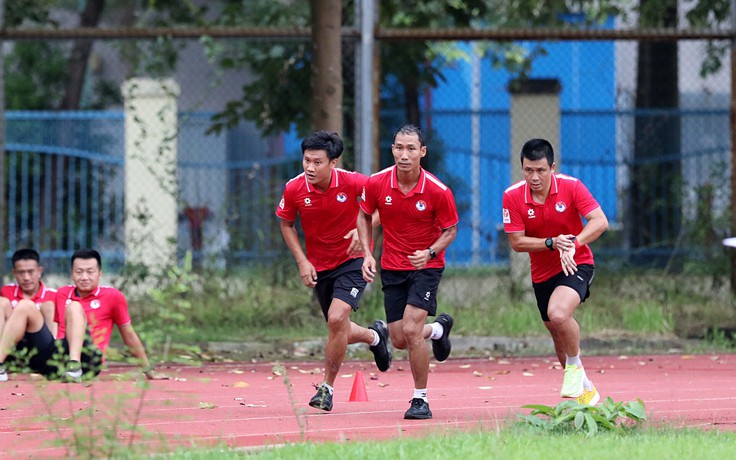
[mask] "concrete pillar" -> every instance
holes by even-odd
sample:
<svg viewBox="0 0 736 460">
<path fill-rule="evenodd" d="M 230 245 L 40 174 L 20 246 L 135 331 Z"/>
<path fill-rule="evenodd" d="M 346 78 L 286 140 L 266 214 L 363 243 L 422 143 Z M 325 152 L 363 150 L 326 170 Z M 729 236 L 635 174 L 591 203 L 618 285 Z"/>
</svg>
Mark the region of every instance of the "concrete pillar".
<svg viewBox="0 0 736 460">
<path fill-rule="evenodd" d="M 156 272 L 176 263 L 176 256 L 178 207 L 177 164 L 177 99 L 180 87 L 172 79 L 158 80 L 143 78 L 127 80 L 122 86 L 125 109 L 125 204 L 126 211 L 125 228 L 126 264 L 142 264 Z"/>
<path fill-rule="evenodd" d="M 510 156 L 511 184 L 523 180 L 520 158 L 521 148 L 526 141 L 533 138 L 543 138 L 548 140 L 554 148 L 555 154 L 555 161 L 558 171 L 561 162 L 560 137 L 560 112 L 559 93 L 562 89 L 558 79 L 528 79 L 511 81 L 509 85 L 509 90 L 511 94 L 510 113 L 510 145 L 511 149 Z M 530 283 L 530 270 L 529 255 L 525 253 L 520 253 L 510 250 L 511 286 L 512 294 L 518 297 L 533 297 L 533 292 L 529 289 Z"/>
</svg>

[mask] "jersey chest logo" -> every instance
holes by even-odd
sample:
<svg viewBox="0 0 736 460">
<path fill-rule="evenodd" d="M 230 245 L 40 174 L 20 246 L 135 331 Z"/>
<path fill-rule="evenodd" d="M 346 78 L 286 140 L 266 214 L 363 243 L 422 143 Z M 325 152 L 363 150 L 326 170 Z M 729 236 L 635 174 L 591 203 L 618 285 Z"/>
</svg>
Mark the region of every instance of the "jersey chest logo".
<svg viewBox="0 0 736 460">
<path fill-rule="evenodd" d="M 99 300 L 96 299 L 92 301 L 91 300 L 90 307 L 93 309 L 99 309 L 101 306 L 101 304 Z"/>
<path fill-rule="evenodd" d="M 564 212 L 566 209 L 566 205 L 564 202 L 560 201 L 555 204 L 555 210 L 560 213 Z"/>
<path fill-rule="evenodd" d="M 426 202 L 422 201 L 424 200 L 420 200 L 416 202 L 415 206 L 417 210 L 421 212 L 422 211 L 426 210 L 427 207 Z"/>
<path fill-rule="evenodd" d="M 336 198 L 338 202 L 343 203 L 347 200 L 347 194 L 343 193 L 345 192 L 341 192 L 337 194 Z"/>
</svg>

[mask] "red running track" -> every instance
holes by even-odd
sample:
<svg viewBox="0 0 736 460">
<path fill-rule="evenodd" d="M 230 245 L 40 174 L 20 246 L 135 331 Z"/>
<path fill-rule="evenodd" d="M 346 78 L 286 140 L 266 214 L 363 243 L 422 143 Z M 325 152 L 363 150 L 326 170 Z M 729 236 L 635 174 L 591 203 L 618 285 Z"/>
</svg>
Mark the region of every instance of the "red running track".
<svg viewBox="0 0 736 460">
<path fill-rule="evenodd" d="M 312 384 L 321 382 L 321 363 L 283 363 L 284 372 L 275 371 L 275 363 L 242 363 L 206 364 L 200 367 L 175 365 L 158 367 L 173 379 L 151 382 L 145 393 L 131 381 L 119 378 L 131 368 L 111 367 L 90 387 L 73 384 L 50 383 L 24 375 L 11 375 L 11 380 L 0 385 L 0 456 L 30 458 L 64 456 L 67 451 L 57 445 L 61 438 L 67 446 L 77 436 L 108 430 L 123 444 L 131 438 L 129 430 L 113 429 L 115 419 L 128 421 L 139 428 L 133 442 L 151 444 L 151 448 L 166 450 L 184 444 L 210 445 L 218 442 L 240 447 L 269 445 L 302 441 L 346 441 L 417 436 L 446 427 L 464 429 L 500 427 L 520 414 L 529 413 L 520 406 L 527 404 L 557 405 L 562 377 L 561 367 L 547 357 L 526 357 L 522 358 L 454 359 L 432 365 L 429 381 L 429 399 L 434 419 L 414 422 L 402 418 L 412 396 L 412 380 L 407 361 L 396 361 L 387 373 L 379 373 L 372 362 L 345 362 L 335 385 L 334 411 L 326 413 L 306 405 L 315 392 Z M 651 355 L 584 357 L 585 368 L 604 398 L 608 395 L 616 401 L 644 400 L 651 423 L 665 423 L 669 426 L 736 430 L 736 355 Z M 356 371 L 361 371 L 366 387 L 368 402 L 348 401 Z M 72 414 L 77 414 L 76 428 L 72 428 Z"/>
</svg>

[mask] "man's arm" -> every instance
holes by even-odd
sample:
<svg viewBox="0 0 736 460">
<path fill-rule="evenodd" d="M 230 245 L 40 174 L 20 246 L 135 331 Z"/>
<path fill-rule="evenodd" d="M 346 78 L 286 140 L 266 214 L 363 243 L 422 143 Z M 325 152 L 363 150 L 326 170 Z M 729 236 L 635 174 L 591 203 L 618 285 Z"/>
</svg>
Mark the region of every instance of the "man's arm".
<svg viewBox="0 0 736 460">
<path fill-rule="evenodd" d="M 413 254 L 408 256 L 411 263 L 416 269 L 423 269 L 432 257 L 430 247 L 435 253 L 439 253 L 447 248 L 454 240 L 457 234 L 457 225 L 453 225 L 453 226 L 443 229 L 438 239 L 427 248 L 415 251 Z"/>
<path fill-rule="evenodd" d="M 577 241 L 580 246 L 592 243 L 602 235 L 608 228 L 609 224 L 606 216 L 600 206 L 583 217 L 587 220 L 587 222 L 580 234 L 576 235 Z"/>
<path fill-rule="evenodd" d="M 121 336 L 124 343 L 132 355 L 139 360 L 144 373 L 147 379 L 167 379 L 168 377 L 155 372 L 153 367 L 149 361 L 144 347 L 137 334 L 134 330 L 131 324 L 127 324 L 118 327 Z"/>
<path fill-rule="evenodd" d="M 375 212 L 376 218 L 368 214 L 361 209 L 358 215 L 356 225 L 360 242 L 364 255 L 362 270 L 363 278 L 368 282 L 373 282 L 376 272 L 376 262 L 371 251 L 371 245 L 373 238 L 373 222 L 375 222 L 377 218 L 377 212 Z"/>
<path fill-rule="evenodd" d="M 55 307 L 55 301 L 51 300 L 41 303 L 40 310 L 44 318 L 44 322 L 52 334 L 55 339 L 57 337 L 58 329 L 58 324 L 54 321 Z"/>
<path fill-rule="evenodd" d="M 549 251 L 549 249 L 545 243 L 546 238 L 529 237 L 525 235 L 525 231 L 519 232 L 507 233 L 510 246 L 516 252 L 522 252 Z M 553 248 L 556 248 L 556 237 L 553 237 Z"/>
<path fill-rule="evenodd" d="M 284 239 L 287 245 L 294 257 L 299 268 L 300 276 L 301 281 L 308 287 L 312 287 L 316 286 L 317 277 L 317 273 L 312 263 L 308 260 L 306 255 L 302 248 L 297 231 L 294 226 L 294 222 L 283 219 L 281 219 L 280 228 Z"/>
</svg>

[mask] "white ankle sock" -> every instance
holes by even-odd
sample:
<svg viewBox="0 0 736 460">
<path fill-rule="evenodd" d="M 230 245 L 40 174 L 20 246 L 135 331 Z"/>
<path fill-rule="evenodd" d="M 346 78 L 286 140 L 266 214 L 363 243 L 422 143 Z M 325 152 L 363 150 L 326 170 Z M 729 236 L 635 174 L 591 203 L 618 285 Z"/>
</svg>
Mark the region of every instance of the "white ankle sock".
<svg viewBox="0 0 736 460">
<path fill-rule="evenodd" d="M 413 398 L 417 398 L 422 399 L 426 402 L 428 401 L 427 398 L 427 389 L 414 389 L 414 393 Z"/>
<path fill-rule="evenodd" d="M 379 344 L 380 342 L 380 337 L 378 333 L 374 330 L 373 329 L 369 329 L 373 334 L 374 338 L 372 342 L 371 341 L 370 346 L 375 346 Z"/>
<path fill-rule="evenodd" d="M 334 388 L 325 382 L 324 382 L 320 385 L 328 389 L 329 394 L 332 395 L 334 394 Z"/>
<path fill-rule="evenodd" d="M 433 322 L 435 323 L 431 323 L 432 331 L 432 332 L 429 338 L 433 340 L 437 340 L 443 337 L 444 329 L 443 325 L 437 322 Z"/>
<path fill-rule="evenodd" d="M 568 354 L 566 361 L 566 365 L 575 365 L 579 367 L 582 367 L 582 363 L 580 358 L 580 354 L 578 352 L 578 354 L 574 356 L 569 356 Z"/>
</svg>

